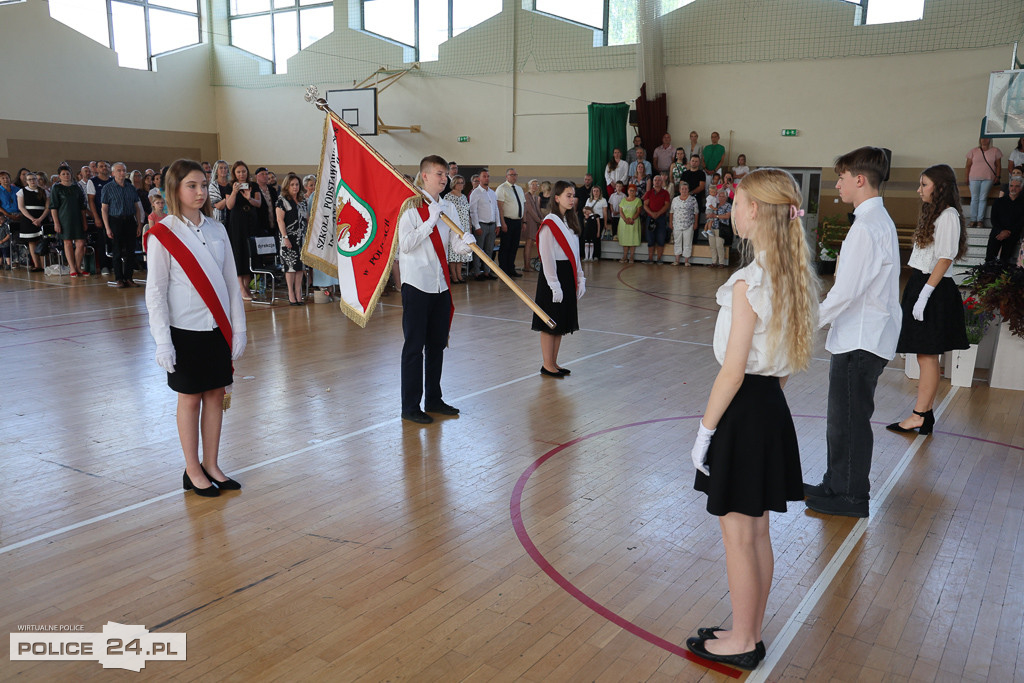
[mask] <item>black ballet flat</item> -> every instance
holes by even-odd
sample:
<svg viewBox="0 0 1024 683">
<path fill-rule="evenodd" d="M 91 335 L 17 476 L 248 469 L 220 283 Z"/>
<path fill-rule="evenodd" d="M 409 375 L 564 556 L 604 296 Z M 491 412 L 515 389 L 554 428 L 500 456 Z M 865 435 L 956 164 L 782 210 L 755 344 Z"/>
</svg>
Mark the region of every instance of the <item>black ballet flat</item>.
<svg viewBox="0 0 1024 683">
<path fill-rule="evenodd" d="M 757 667 L 761 660 L 756 649 L 745 653 L 729 654 L 716 654 L 707 650 L 704 645 L 706 639 L 698 637 L 691 637 L 686 640 L 686 645 L 689 650 L 695 654 L 706 660 L 726 664 L 733 667 L 745 670 L 752 670 Z"/>
<path fill-rule="evenodd" d="M 571 375 L 571 370 L 567 368 L 560 368 L 558 372 L 562 375 L 565 376 Z"/>
<path fill-rule="evenodd" d="M 544 376 L 562 379 L 566 376 L 561 372 L 554 372 L 547 370 L 543 365 L 540 369 L 540 374 Z"/>
<path fill-rule="evenodd" d="M 206 472 L 205 468 L 201 466 L 204 474 L 218 489 L 225 490 L 239 490 L 242 488 L 240 483 L 230 478 L 225 481 L 220 481 L 213 478 L 210 474 Z"/>
<path fill-rule="evenodd" d="M 933 411 L 929 410 L 924 412 L 913 410 L 913 413 L 924 418 L 923 424 L 919 427 L 915 428 L 903 428 L 898 422 L 887 425 L 886 429 L 893 432 L 900 433 L 911 433 L 915 432 L 921 435 L 931 435 L 935 422 Z"/>
<path fill-rule="evenodd" d="M 721 627 L 702 627 L 697 629 L 697 637 L 704 640 L 713 639 L 717 639 L 716 632 L 726 630 Z M 763 640 L 757 642 L 755 646 L 755 651 L 761 660 L 765 659 L 766 651 Z"/>
<path fill-rule="evenodd" d="M 198 495 L 204 497 L 216 497 L 220 495 L 220 491 L 215 484 L 205 488 L 200 488 L 193 485 L 186 471 L 183 474 L 183 490 L 193 490 Z"/>
</svg>

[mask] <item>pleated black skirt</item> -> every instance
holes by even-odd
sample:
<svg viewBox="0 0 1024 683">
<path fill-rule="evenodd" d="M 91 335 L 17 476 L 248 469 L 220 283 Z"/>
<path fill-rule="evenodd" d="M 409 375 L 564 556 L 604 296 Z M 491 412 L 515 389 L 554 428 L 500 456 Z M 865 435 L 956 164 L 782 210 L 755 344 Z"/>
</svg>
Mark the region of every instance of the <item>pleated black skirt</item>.
<svg viewBox="0 0 1024 683">
<path fill-rule="evenodd" d="M 177 393 L 196 394 L 232 384 L 231 350 L 219 328 L 209 331 L 193 331 L 170 327 L 171 335 L 176 354 L 175 373 L 167 373 L 168 386 Z"/>
<path fill-rule="evenodd" d="M 719 516 L 734 512 L 759 517 L 766 511 L 787 512 L 787 501 L 803 500 L 804 496 L 798 443 L 792 417 L 778 378 L 747 374 L 740 388 L 720 420 L 710 444 L 707 460 L 709 476 L 697 471 L 694 488 L 707 494 L 707 512 Z"/>
<path fill-rule="evenodd" d="M 552 330 L 535 313 L 532 323 L 533 330 L 556 335 L 571 334 L 579 329 L 575 281 L 571 264 L 568 260 L 558 260 L 555 264 L 559 283 L 563 293 L 563 301 L 556 303 L 552 302 L 553 293 L 542 271 L 539 275 L 535 301 L 556 323 L 556 327 Z"/>
<path fill-rule="evenodd" d="M 930 276 L 913 268 L 904 291 L 901 303 L 903 316 L 900 335 L 897 346 L 897 352 L 930 355 L 938 355 L 954 349 L 962 350 L 969 348 L 966 332 L 966 325 L 961 294 L 951 278 L 944 277 L 932 293 L 924 310 L 924 321 L 918 321 L 913 318 L 912 312 L 921 291 Z"/>
</svg>

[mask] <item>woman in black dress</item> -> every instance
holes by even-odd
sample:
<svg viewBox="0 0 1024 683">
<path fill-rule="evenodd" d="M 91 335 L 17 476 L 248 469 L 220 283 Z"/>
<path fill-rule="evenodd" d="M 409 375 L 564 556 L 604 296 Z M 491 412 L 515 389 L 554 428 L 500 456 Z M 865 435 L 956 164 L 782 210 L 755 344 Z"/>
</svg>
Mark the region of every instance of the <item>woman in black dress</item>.
<svg viewBox="0 0 1024 683">
<path fill-rule="evenodd" d="M 243 300 L 250 301 L 249 287 L 252 279 L 250 267 L 249 238 L 257 234 L 259 223 L 258 213 L 262 203 L 262 196 L 251 179 L 248 166 L 244 162 L 239 160 L 232 165 L 231 170 L 232 186 L 225 203 L 228 212 L 228 222 L 227 229 L 232 249 L 240 288 Z"/>
<path fill-rule="evenodd" d="M 962 297 L 951 276 L 950 266 L 966 253 L 967 246 L 956 176 L 951 167 L 941 164 L 927 168 L 920 177 L 918 193 L 923 202 L 909 263 L 911 274 L 905 287 L 901 304 L 903 316 L 896 352 L 917 354 L 920 372 L 916 404 L 912 415 L 899 422 L 888 425 L 887 429 L 898 433 L 917 432 L 923 435 L 931 434 L 934 426 L 933 406 L 940 379 L 939 356 L 947 351 L 969 349 Z"/>
<path fill-rule="evenodd" d="M 37 175 L 28 170 L 23 176 L 26 185 L 17 193 L 18 207 L 22 215 L 18 223 L 18 232 L 20 239 L 27 241 L 29 253 L 32 265 L 29 272 L 39 272 L 43 270 L 43 261 L 42 256 L 36 253 L 36 248 L 43 234 L 43 226 L 49 211 L 49 198 L 45 191 L 37 185 Z"/>
<path fill-rule="evenodd" d="M 280 237 L 280 254 L 284 266 L 290 304 L 297 306 L 303 304 L 302 287 L 304 268 L 300 258 L 300 253 L 306 230 L 308 217 L 301 187 L 301 181 L 295 173 L 288 173 L 282 185 L 281 193 L 277 200 L 275 210 L 276 220 Z"/>
<path fill-rule="evenodd" d="M 557 323 L 552 330 L 535 313 L 531 329 L 541 332 L 541 344 L 543 363 L 540 372 L 544 376 L 562 378 L 569 375 L 571 371 L 558 365 L 557 358 L 562 336 L 579 330 L 577 300 L 585 293 L 585 280 L 580 260 L 579 239 L 580 229 L 575 208 L 575 185 L 565 181 L 557 181 L 552 192 L 550 211 L 544 219 L 538 231 L 537 242 L 543 271 L 538 280 L 535 302 Z"/>
</svg>

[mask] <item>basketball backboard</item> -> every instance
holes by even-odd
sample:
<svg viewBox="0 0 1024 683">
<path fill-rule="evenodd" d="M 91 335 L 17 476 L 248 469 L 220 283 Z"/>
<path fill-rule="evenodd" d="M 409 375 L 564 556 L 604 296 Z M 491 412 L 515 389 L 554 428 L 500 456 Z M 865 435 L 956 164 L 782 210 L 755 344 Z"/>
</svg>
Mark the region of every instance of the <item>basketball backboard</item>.
<svg viewBox="0 0 1024 683">
<path fill-rule="evenodd" d="M 377 89 L 373 87 L 337 90 L 328 90 L 326 99 L 329 107 L 347 124 L 357 133 L 364 136 L 374 136 L 378 134 L 377 99 Z"/>
<path fill-rule="evenodd" d="M 986 105 L 986 115 L 983 121 L 981 137 L 1024 137 L 1024 69 L 991 72 Z"/>
</svg>

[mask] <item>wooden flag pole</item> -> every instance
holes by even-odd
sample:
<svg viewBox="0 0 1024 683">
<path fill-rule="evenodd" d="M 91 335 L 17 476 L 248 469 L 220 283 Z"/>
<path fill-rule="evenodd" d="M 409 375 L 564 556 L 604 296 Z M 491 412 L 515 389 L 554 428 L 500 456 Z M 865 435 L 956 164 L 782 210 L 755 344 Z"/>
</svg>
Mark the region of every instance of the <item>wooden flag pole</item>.
<svg viewBox="0 0 1024 683">
<path fill-rule="evenodd" d="M 388 161 L 371 146 L 363 140 L 361 135 L 354 132 L 329 106 L 324 98 L 318 98 L 315 86 L 308 86 L 305 99 L 310 102 L 314 103 L 317 108 L 331 115 L 333 119 L 350 130 L 354 138 L 386 168 L 409 189 L 422 197 L 428 197 L 423 191 L 412 183 Z M 551 329 L 556 328 L 556 322 L 497 265 L 476 243 L 470 245 L 472 251 L 486 265 Z M 451 230 L 461 238 L 464 233 L 446 214 L 442 213 L 441 218 Z"/>
</svg>

